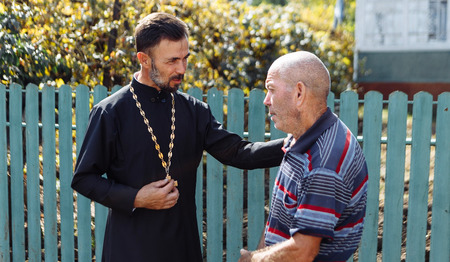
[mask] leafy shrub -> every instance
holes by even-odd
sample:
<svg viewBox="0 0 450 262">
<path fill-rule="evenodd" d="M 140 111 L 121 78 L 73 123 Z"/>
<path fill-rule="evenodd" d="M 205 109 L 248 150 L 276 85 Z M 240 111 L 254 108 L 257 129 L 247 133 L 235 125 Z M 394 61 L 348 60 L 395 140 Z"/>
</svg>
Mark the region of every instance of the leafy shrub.
<svg viewBox="0 0 450 262">
<path fill-rule="evenodd" d="M 266 4 L 255 6 L 243 2 L 219 0 L 153 1 L 132 0 L 121 3 L 117 0 L 91 0 L 87 2 L 65 0 L 59 1 L 46 1 L 45 6 L 42 0 L 28 0 L 29 4 L 13 2 L 10 6 L 0 5 L 1 30 L 0 35 L 0 54 L 2 54 L 1 77 L 3 83 L 18 82 L 25 85 L 29 83 L 45 83 L 58 86 L 65 83 L 74 86 L 82 84 L 92 87 L 102 84 L 110 88 L 115 85 L 125 85 L 130 81 L 132 73 L 139 69 L 134 48 L 133 30 L 140 18 L 152 12 L 161 11 L 175 14 L 188 24 L 191 32 L 190 40 L 191 54 L 184 89 L 194 86 L 204 89 L 214 87 L 225 90 L 231 87 L 241 88 L 247 91 L 252 88 L 264 88 L 265 77 L 270 64 L 278 57 L 289 52 L 306 50 L 314 53 L 322 59 L 330 71 L 332 78 L 332 90 L 338 93 L 354 85 L 352 81 L 353 67 L 353 45 L 354 41 L 352 33 L 344 30 L 333 32 L 323 25 L 330 16 L 330 9 L 326 7 L 309 12 L 301 3 L 291 2 L 283 6 Z M 328 16 L 324 16 L 322 12 L 327 12 Z"/>
</svg>

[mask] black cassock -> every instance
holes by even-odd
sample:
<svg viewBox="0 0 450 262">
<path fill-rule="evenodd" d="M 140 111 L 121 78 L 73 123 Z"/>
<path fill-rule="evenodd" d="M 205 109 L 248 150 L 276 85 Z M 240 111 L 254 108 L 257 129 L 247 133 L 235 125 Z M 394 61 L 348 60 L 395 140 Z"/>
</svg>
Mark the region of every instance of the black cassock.
<svg viewBox="0 0 450 262">
<path fill-rule="evenodd" d="M 179 199 L 175 206 L 166 210 L 133 209 L 134 199 L 139 189 L 149 183 L 166 178 L 166 174 L 149 133 L 127 85 L 115 93 L 97 104 L 91 111 L 86 135 L 79 154 L 72 183 L 72 187 L 81 194 L 109 208 L 103 251 L 103 261 L 202 261 L 196 216 L 195 193 L 197 168 L 205 150 L 224 164 L 246 169 L 278 166 L 283 156 L 281 139 L 264 143 L 249 143 L 237 135 L 226 131 L 214 118 L 207 104 L 181 92 L 174 93 L 176 114 L 174 147 L 170 170 L 171 177 L 178 181 Z M 171 130 L 171 97 L 169 93 L 159 92 L 154 88 L 141 84 L 133 78 L 132 85 L 144 110 L 167 162 Z M 106 173 L 107 179 L 101 176 Z"/>
</svg>

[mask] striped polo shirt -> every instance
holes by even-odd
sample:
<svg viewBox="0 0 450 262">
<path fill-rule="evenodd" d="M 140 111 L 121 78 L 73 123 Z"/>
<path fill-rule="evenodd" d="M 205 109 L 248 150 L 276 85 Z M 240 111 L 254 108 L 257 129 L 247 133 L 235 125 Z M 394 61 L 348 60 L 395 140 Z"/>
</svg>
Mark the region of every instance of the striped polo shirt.
<svg viewBox="0 0 450 262">
<path fill-rule="evenodd" d="M 314 261 L 346 261 L 358 247 L 362 234 L 366 203 L 368 174 L 365 158 L 357 141 L 345 124 L 328 109 L 317 122 L 300 137 L 292 147 L 284 146 L 285 154 L 278 173 L 273 190 L 271 207 L 265 232 L 265 242 L 267 246 L 287 240 L 296 233 L 315 236 L 323 238 L 318 255 Z"/>
</svg>

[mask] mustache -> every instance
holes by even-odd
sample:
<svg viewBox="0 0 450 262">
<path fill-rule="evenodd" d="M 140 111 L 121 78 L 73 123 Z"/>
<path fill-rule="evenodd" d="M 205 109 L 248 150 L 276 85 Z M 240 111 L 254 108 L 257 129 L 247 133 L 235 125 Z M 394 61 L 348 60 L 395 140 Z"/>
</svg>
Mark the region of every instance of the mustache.
<svg viewBox="0 0 450 262">
<path fill-rule="evenodd" d="M 169 82 L 171 80 L 182 80 L 184 78 L 184 74 L 177 74 L 179 75 L 172 76 L 169 78 Z"/>
</svg>

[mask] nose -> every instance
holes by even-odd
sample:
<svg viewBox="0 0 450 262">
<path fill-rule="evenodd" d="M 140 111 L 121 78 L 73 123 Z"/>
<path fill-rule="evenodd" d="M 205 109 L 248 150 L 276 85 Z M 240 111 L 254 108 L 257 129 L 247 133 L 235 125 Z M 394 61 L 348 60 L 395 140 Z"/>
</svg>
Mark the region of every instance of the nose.
<svg viewBox="0 0 450 262">
<path fill-rule="evenodd" d="M 271 97 L 270 92 L 267 92 L 267 93 L 263 102 L 265 104 L 263 105 L 270 106 L 271 104 Z"/>
<path fill-rule="evenodd" d="M 184 74 L 186 72 L 187 66 L 187 61 L 183 59 L 181 60 L 177 63 L 176 72 L 178 74 Z"/>
</svg>

